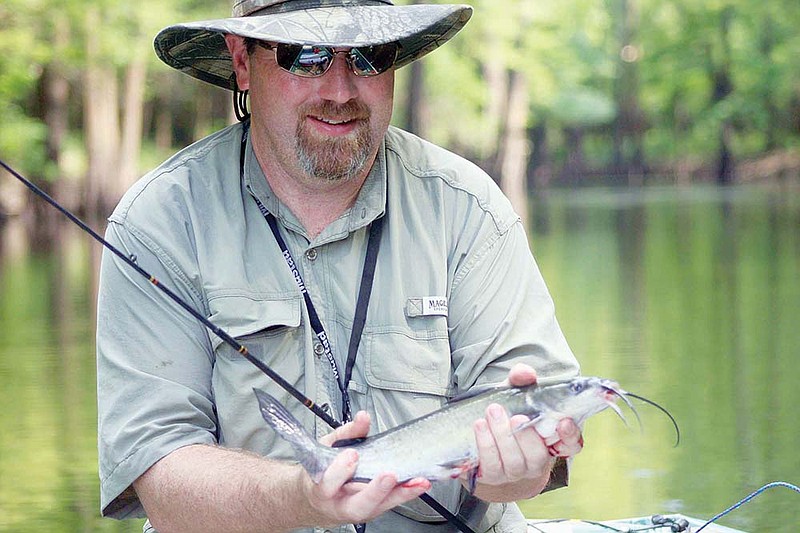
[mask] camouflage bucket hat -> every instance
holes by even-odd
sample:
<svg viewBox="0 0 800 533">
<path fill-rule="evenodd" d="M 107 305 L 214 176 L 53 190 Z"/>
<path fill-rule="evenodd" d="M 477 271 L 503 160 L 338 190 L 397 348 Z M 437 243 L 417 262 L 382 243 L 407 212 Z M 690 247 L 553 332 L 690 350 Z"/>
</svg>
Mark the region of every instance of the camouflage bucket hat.
<svg viewBox="0 0 800 533">
<path fill-rule="evenodd" d="M 396 42 L 400 44 L 394 68 L 408 64 L 430 52 L 450 39 L 468 22 L 473 9 L 465 5 L 393 5 L 390 0 L 234 0 L 232 18 L 187 23 L 170 26 L 157 33 L 154 44 L 157 56 L 170 66 L 191 76 L 226 89 L 234 90 L 235 84 L 230 55 L 224 40 L 224 34 L 232 34 L 265 41 L 298 44 L 313 44 L 349 48 Z"/>
</svg>

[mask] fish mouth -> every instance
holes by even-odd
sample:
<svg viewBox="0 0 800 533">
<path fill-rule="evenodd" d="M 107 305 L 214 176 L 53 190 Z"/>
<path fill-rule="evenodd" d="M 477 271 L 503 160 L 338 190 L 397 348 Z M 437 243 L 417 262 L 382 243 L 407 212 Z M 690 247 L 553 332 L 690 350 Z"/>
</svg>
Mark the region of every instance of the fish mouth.
<svg viewBox="0 0 800 533">
<path fill-rule="evenodd" d="M 623 389 L 615 382 L 604 380 L 601 384 L 601 396 L 606 405 L 614 411 L 626 425 L 628 425 L 627 420 L 618 404 L 616 402 L 617 398 L 621 399 L 635 415 L 640 426 L 641 426 L 641 420 L 636 409 L 627 397 L 629 393 Z"/>
<path fill-rule="evenodd" d="M 601 393 L 605 402 L 621 419 L 628 426 L 627 421 L 622 411 L 616 401 L 617 398 L 621 399 L 634 414 L 640 427 L 643 427 L 641 419 L 637 410 L 629 398 L 633 398 L 655 407 L 667 416 L 670 420 L 676 432 L 676 437 L 675 448 L 679 445 L 681 436 L 679 427 L 673 415 L 665 408 L 656 402 L 647 398 L 627 391 L 621 388 L 614 382 L 605 380 L 601 385 Z"/>
</svg>

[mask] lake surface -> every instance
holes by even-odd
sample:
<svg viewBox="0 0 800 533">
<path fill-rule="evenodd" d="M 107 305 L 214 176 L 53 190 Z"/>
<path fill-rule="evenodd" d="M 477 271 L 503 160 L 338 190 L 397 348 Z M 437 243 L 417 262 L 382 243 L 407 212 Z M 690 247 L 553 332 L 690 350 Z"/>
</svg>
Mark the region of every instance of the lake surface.
<svg viewBox="0 0 800 533">
<path fill-rule="evenodd" d="M 708 519 L 761 486 L 776 479 L 800 484 L 800 211 L 799 189 L 693 187 L 674 189 L 551 191 L 532 203 L 531 245 L 555 300 L 560 322 L 586 374 L 614 378 L 625 388 L 668 407 L 681 426 L 681 443 L 674 448 L 675 434 L 668 419 L 652 407 L 640 405 L 641 431 L 629 413 L 629 428 L 609 411 L 589 420 L 585 429 L 586 449 L 572 462 L 572 487 L 549 493 L 522 505 L 529 517 L 574 517 L 597 519 L 676 512 Z M 0 229 L 0 510 L 0 532 L 141 531 L 141 521 L 120 522 L 99 518 L 95 423 L 96 419 L 93 338 L 93 258 L 99 250 L 88 237 L 65 225 L 58 244 L 35 244 L 15 224 Z M 800 531 L 800 494 L 779 487 L 763 494 L 719 522 L 748 531 Z"/>
</svg>

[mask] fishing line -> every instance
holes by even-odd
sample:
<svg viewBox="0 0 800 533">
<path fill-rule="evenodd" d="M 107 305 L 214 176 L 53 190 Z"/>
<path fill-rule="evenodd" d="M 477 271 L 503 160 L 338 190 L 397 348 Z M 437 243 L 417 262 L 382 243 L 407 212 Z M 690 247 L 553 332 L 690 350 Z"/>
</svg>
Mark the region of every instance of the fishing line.
<svg viewBox="0 0 800 533">
<path fill-rule="evenodd" d="M 663 528 L 667 528 L 676 533 L 689 530 L 690 523 L 685 518 L 660 515 L 653 515 L 650 519 L 653 525 L 634 528 L 628 527 L 624 529 L 608 524 L 584 519 L 576 521 L 612 531 L 619 533 L 638 533 L 659 530 Z M 698 533 L 708 526 L 726 515 L 748 503 L 756 497 L 768 490 L 780 487 L 785 487 L 800 494 L 800 487 L 784 481 L 775 481 L 762 486 L 712 518 L 693 532 Z M 562 518 L 548 521 L 536 522 L 540 524 L 549 524 L 575 521 Z M 546 531 L 533 524 L 528 527 L 541 532 Z"/>
<path fill-rule="evenodd" d="M 264 363 L 252 355 L 247 348 L 222 329 L 214 324 L 143 268 L 137 264 L 135 255 L 128 256 L 101 236 L 79 218 L 55 200 L 43 190 L 0 159 L 0 165 L 29 189 L 65 216 L 103 246 L 145 278 L 155 287 L 204 325 L 208 329 L 260 370 L 332 428 L 339 428 L 341 424 Z M 424 493 L 419 498 L 442 516 L 446 520 L 460 529 L 464 533 L 476 533 L 461 519 L 455 515 L 428 494 Z"/>
<path fill-rule="evenodd" d="M 770 489 L 781 487 L 787 488 L 799 493 L 800 493 L 800 487 L 790 483 L 782 481 L 776 481 L 767 484 L 754 491 L 747 496 L 743 498 L 733 505 L 718 514 L 709 520 L 694 532 L 698 533 L 706 527 L 722 517 L 739 508 L 761 494 Z"/>
</svg>

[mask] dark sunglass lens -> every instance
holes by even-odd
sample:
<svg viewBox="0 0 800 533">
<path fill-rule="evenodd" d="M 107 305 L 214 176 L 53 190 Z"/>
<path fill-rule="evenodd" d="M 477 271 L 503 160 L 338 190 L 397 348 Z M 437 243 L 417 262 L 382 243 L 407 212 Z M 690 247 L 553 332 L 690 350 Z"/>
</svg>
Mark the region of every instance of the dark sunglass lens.
<svg viewBox="0 0 800 533">
<path fill-rule="evenodd" d="M 332 61 L 334 54 L 330 48 L 317 46 L 307 45 L 304 46 L 279 43 L 277 47 L 276 58 L 279 66 L 288 71 L 299 76 L 310 77 L 320 76 L 326 72 Z"/>
<path fill-rule="evenodd" d="M 388 43 L 369 47 L 355 48 L 350 51 L 350 62 L 355 74 L 359 76 L 372 76 L 377 75 L 389 69 L 394 64 L 397 53 L 397 45 L 394 43 Z"/>
</svg>

